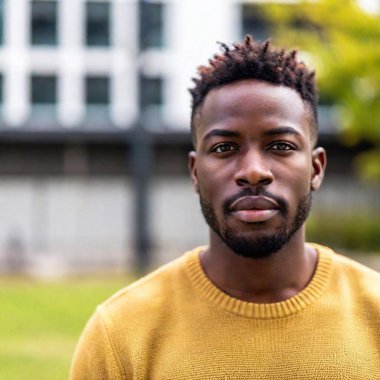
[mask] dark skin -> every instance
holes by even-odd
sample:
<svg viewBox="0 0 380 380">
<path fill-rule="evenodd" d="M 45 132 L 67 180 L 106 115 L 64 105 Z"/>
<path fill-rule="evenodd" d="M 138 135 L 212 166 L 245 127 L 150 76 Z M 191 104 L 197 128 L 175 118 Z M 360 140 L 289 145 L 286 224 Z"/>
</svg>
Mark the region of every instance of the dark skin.
<svg viewBox="0 0 380 380">
<path fill-rule="evenodd" d="M 311 191 L 317 191 L 322 182 L 326 163 L 326 154 L 322 148 L 315 148 L 315 133 L 311 124 L 311 112 L 298 93 L 290 88 L 252 79 L 240 81 L 214 89 L 207 94 L 196 120 L 196 151 L 189 153 L 189 166 L 195 191 L 210 203 L 220 224 L 232 228 L 242 236 L 266 236 L 274 233 L 282 221 L 280 213 L 272 210 L 256 211 L 249 210 L 227 216 L 223 215 L 223 202 L 246 187 L 256 188 L 261 187 L 285 199 L 288 205 L 289 219 L 294 219 L 299 201 Z M 210 229 L 210 247 L 200 254 L 201 264 L 208 278 L 220 289 L 233 297 L 250 302 L 267 303 L 283 301 L 295 295 L 305 288 L 313 276 L 317 263 L 317 254 L 315 249 L 305 243 L 305 227 L 303 224 L 288 242 L 276 253 L 266 258 L 256 259 L 241 257 L 231 250 L 216 232 Z M 266 218 L 258 223 L 262 213 Z"/>
</svg>

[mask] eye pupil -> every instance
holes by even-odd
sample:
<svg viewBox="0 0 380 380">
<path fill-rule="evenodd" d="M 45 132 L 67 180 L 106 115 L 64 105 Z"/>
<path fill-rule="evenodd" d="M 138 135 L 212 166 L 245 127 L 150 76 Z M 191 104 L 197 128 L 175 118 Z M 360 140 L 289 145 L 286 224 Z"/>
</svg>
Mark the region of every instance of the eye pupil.
<svg viewBox="0 0 380 380">
<path fill-rule="evenodd" d="M 273 145 L 274 149 L 277 150 L 290 150 L 291 148 L 288 144 L 284 143 L 277 143 Z"/>
<path fill-rule="evenodd" d="M 215 152 L 220 153 L 228 152 L 233 150 L 233 146 L 232 146 L 229 144 L 221 144 L 215 148 Z"/>
</svg>

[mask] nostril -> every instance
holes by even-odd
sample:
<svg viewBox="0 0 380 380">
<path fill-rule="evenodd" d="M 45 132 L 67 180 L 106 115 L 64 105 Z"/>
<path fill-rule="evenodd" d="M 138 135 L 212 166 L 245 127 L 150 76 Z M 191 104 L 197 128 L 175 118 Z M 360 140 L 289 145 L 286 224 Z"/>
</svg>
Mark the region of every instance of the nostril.
<svg viewBox="0 0 380 380">
<path fill-rule="evenodd" d="M 274 180 L 273 175 L 271 169 L 267 165 L 269 164 L 260 157 L 253 156 L 254 151 L 251 155 L 243 157 L 244 161 L 239 162 L 239 166 L 234 176 L 235 182 L 237 184 L 240 186 L 250 186 L 265 185 L 269 184 Z"/>
<path fill-rule="evenodd" d="M 241 178 L 236 181 L 239 186 L 244 186 L 249 185 L 249 181 L 246 179 Z"/>
<path fill-rule="evenodd" d="M 256 179 L 250 179 L 242 177 L 242 178 L 235 179 L 238 186 L 255 186 L 259 185 L 264 186 L 269 185 L 272 181 L 272 179 L 268 177 Z"/>
</svg>

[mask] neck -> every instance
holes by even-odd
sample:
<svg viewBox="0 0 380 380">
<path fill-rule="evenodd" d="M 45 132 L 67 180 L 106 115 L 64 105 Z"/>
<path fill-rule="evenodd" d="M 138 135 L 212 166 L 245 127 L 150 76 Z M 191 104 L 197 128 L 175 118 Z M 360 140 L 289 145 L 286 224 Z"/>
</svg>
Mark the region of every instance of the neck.
<svg viewBox="0 0 380 380">
<path fill-rule="evenodd" d="M 248 302 L 265 303 L 279 302 L 292 297 L 305 288 L 312 278 L 317 262 L 317 253 L 313 248 L 305 244 L 304 227 L 301 227 L 287 244 L 268 258 L 256 259 L 241 257 L 234 252 L 211 230 L 210 235 L 210 247 L 201 254 L 200 260 L 205 273 L 214 284 L 223 291 L 231 296 Z"/>
</svg>

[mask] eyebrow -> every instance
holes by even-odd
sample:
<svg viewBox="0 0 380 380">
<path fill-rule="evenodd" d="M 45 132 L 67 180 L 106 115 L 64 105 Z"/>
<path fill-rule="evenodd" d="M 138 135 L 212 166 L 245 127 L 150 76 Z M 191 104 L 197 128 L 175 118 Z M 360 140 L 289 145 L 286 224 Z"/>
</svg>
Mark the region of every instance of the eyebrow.
<svg viewBox="0 0 380 380">
<path fill-rule="evenodd" d="M 299 136 L 302 134 L 295 129 L 291 127 L 277 127 L 279 128 L 274 128 L 269 130 L 265 132 L 264 133 L 265 136 L 273 136 L 278 135 L 289 134 Z M 214 129 L 210 131 L 204 136 L 204 140 L 207 140 L 214 136 L 231 137 L 240 137 L 240 133 L 234 131 L 222 129 Z"/>
<path fill-rule="evenodd" d="M 210 131 L 204 136 L 204 140 L 210 139 L 210 138 L 214 136 L 231 137 L 238 137 L 241 135 L 237 132 L 228 130 L 220 129 L 214 129 Z"/>
<path fill-rule="evenodd" d="M 263 135 L 270 136 L 285 134 L 288 134 L 300 136 L 302 134 L 295 129 L 291 127 L 279 127 L 266 131 Z"/>
</svg>

